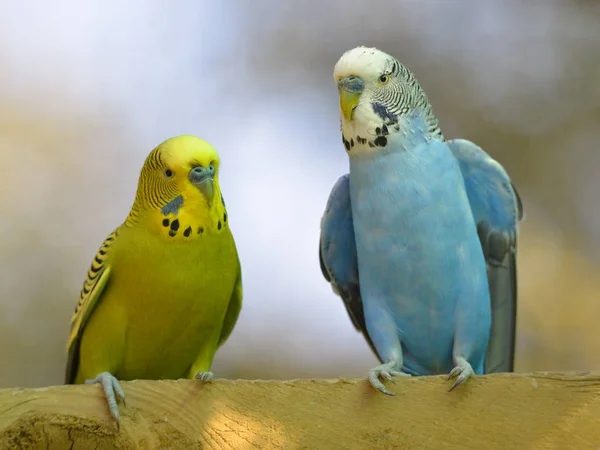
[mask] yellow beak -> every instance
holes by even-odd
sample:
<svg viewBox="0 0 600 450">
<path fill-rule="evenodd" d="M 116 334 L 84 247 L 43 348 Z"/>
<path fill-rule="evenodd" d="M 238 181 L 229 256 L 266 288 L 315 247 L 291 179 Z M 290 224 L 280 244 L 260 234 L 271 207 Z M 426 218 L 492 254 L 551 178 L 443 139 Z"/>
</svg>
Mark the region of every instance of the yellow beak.
<svg viewBox="0 0 600 450">
<path fill-rule="evenodd" d="M 338 88 L 340 96 L 340 109 L 346 121 L 349 122 L 353 119 L 353 113 L 358 104 L 361 95 L 364 89 L 364 82 L 360 77 L 354 76 L 350 76 L 340 79 L 338 82 Z"/>
<path fill-rule="evenodd" d="M 347 122 L 350 122 L 352 119 L 354 110 L 358 103 L 361 93 L 350 92 L 343 90 L 340 93 L 340 108 L 343 115 Z"/>
</svg>

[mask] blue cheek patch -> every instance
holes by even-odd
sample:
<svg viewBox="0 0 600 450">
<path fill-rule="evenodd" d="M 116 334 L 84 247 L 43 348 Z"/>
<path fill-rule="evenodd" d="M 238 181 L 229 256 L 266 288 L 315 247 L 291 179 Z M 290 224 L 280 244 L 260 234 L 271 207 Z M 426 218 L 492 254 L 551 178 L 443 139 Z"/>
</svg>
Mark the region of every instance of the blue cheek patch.
<svg viewBox="0 0 600 450">
<path fill-rule="evenodd" d="M 171 213 L 174 215 L 177 215 L 178 211 L 183 205 L 183 197 L 180 195 L 169 202 L 161 209 L 161 213 L 166 216 L 167 215 Z"/>
<path fill-rule="evenodd" d="M 389 111 L 383 104 L 373 102 L 372 107 L 375 113 L 384 121 L 389 121 L 394 123 L 397 122 L 397 116 Z"/>
</svg>

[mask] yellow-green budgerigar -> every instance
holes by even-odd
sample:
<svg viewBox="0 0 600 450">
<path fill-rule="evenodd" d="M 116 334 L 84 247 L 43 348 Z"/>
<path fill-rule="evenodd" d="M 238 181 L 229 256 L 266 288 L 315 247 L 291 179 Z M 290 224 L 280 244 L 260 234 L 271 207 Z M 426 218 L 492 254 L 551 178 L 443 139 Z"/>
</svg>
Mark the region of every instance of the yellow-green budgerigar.
<svg viewBox="0 0 600 450">
<path fill-rule="evenodd" d="M 124 223 L 108 236 L 98 251 L 89 269 L 71 322 L 65 383 L 101 383 L 111 412 L 119 425 L 118 397 L 124 401 L 124 393 L 118 380 L 193 378 L 208 381 L 212 378 L 211 365 L 216 351 L 230 335 L 238 318 L 242 302 L 242 281 L 240 264 L 218 178 L 220 160 L 217 151 L 207 142 L 194 136 L 184 135 L 166 140 L 149 154 L 141 171 L 135 201 Z"/>
</svg>

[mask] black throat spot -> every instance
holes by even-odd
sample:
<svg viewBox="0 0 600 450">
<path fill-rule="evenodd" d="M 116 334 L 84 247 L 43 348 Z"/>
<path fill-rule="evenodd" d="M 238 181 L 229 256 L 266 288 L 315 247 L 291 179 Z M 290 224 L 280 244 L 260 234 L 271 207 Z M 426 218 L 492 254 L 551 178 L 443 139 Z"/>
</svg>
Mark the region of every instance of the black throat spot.
<svg viewBox="0 0 600 450">
<path fill-rule="evenodd" d="M 390 127 L 396 132 L 400 131 L 397 122 L 386 122 L 388 123 L 383 123 L 379 126 L 375 128 L 375 133 L 376 137 L 374 139 L 370 140 L 359 135 L 353 138 L 348 139 L 342 132 L 342 140 L 347 151 L 349 152 L 355 146 L 355 142 L 362 145 L 368 144 L 370 148 L 381 147 L 385 147 L 388 142 L 388 137 L 390 134 Z"/>
</svg>

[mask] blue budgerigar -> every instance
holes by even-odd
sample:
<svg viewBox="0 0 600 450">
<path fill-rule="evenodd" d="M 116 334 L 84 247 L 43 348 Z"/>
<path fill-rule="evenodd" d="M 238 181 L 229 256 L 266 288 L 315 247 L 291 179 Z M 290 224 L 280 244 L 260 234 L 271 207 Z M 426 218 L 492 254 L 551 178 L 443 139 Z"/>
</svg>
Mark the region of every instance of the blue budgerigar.
<svg viewBox="0 0 600 450">
<path fill-rule="evenodd" d="M 450 391 L 474 374 L 513 371 L 516 317 L 516 249 L 518 224 L 523 215 L 521 201 L 505 170 L 479 147 L 464 139 L 445 141 L 425 93 L 412 73 L 395 58 L 375 48 L 358 47 L 345 53 L 335 65 L 334 77 L 339 90 L 342 138 L 349 160 L 350 172 L 339 179 L 333 188 L 322 220 L 319 255 L 323 274 L 343 300 L 354 326 L 362 333 L 381 364 L 369 372 L 369 382 L 383 393 L 390 394 L 380 380 L 400 375 L 426 375 L 446 373 L 455 380 Z"/>
</svg>

